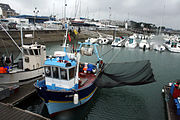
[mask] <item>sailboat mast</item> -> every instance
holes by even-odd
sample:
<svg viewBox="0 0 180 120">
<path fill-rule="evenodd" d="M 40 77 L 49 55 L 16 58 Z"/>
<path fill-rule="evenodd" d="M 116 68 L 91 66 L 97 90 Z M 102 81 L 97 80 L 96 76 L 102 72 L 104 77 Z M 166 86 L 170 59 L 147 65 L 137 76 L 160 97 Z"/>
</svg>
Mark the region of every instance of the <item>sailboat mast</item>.
<svg viewBox="0 0 180 120">
<path fill-rule="evenodd" d="M 68 30 L 69 25 L 68 24 L 68 20 L 66 20 L 66 9 L 67 5 L 66 0 L 65 0 L 65 4 L 64 15 L 65 19 L 64 17 L 65 21 L 65 25 L 66 33 L 65 37 L 64 50 L 66 53 L 66 44 L 67 40 Z M 66 24 L 66 22 L 67 22 L 67 23 Z"/>
<path fill-rule="evenodd" d="M 21 25 L 21 38 L 22 50 L 22 57 L 24 53 L 23 48 L 23 37 L 22 26 L 22 22 Z"/>
</svg>

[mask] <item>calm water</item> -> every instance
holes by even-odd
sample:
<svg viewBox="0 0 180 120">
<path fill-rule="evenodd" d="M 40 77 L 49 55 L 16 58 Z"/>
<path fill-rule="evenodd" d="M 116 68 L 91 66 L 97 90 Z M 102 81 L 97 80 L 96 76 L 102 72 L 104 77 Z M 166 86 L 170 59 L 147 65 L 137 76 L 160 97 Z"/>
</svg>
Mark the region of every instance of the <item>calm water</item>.
<svg viewBox="0 0 180 120">
<path fill-rule="evenodd" d="M 179 70 L 180 68 L 180 53 L 170 53 L 168 50 L 162 53 L 154 51 L 147 50 L 144 52 L 138 48 L 134 49 L 122 48 L 115 48 L 105 56 L 103 58 L 106 63 L 112 60 L 112 62 L 125 62 L 143 60 L 150 60 L 152 65 L 153 71 L 156 81 L 156 82 L 151 84 L 140 86 L 136 86 L 134 87 L 130 86 L 126 86 L 117 88 L 107 89 L 99 89 L 91 101 L 84 105 L 78 108 L 71 111 L 64 112 L 58 115 L 52 119 L 59 120 L 59 119 L 66 120 L 70 120 L 74 119 L 81 120 L 85 119 L 86 120 L 163 120 L 167 119 L 166 116 L 166 112 L 164 102 L 161 91 L 162 87 L 167 84 L 171 81 L 180 78 Z M 41 110 L 42 106 L 42 102 L 37 96 L 35 99 L 24 106 L 24 108 L 37 113 Z M 47 43 L 47 55 L 53 54 L 54 50 L 60 50 L 59 43 Z M 99 49 L 100 55 L 111 49 L 110 44 L 105 46 L 100 46 Z M 43 107 L 41 115 L 48 116 L 46 107 Z M 92 61 L 96 57 L 89 57 L 83 60 Z"/>
</svg>

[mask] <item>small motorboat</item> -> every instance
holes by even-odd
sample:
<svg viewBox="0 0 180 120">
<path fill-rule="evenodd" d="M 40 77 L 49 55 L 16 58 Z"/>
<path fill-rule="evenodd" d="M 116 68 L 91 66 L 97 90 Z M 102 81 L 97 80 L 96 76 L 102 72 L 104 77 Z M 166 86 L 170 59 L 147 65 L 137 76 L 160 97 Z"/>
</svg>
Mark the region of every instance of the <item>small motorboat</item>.
<svg viewBox="0 0 180 120">
<path fill-rule="evenodd" d="M 150 44 L 147 42 L 148 41 L 144 39 L 140 41 L 142 42 L 139 43 L 139 48 L 144 49 L 149 49 L 150 48 Z"/>
<path fill-rule="evenodd" d="M 133 48 L 137 47 L 138 43 L 137 43 L 135 38 L 132 36 L 131 35 L 125 43 L 125 47 L 132 48 Z"/>
<path fill-rule="evenodd" d="M 111 43 L 112 47 L 123 47 L 125 43 L 125 38 L 121 37 L 115 37 L 115 39 L 112 43 L 112 45 Z"/>
</svg>

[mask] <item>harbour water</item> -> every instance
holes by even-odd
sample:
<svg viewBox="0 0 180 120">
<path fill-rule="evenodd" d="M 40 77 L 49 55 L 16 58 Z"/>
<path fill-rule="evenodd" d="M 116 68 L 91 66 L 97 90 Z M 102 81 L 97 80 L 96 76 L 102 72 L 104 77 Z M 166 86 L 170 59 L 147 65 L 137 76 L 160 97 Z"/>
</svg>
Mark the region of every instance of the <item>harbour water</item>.
<svg viewBox="0 0 180 120">
<path fill-rule="evenodd" d="M 105 63 L 112 62 L 120 63 L 121 62 L 127 62 L 143 60 L 150 60 L 152 65 L 153 72 L 157 82 L 146 85 L 138 86 L 127 86 L 109 89 L 105 88 L 99 89 L 98 90 L 93 98 L 86 104 L 76 109 L 68 111 L 63 112 L 51 119 L 58 120 L 60 119 L 65 120 L 71 120 L 75 119 L 80 120 L 86 119 L 87 120 L 146 120 L 163 120 L 167 119 L 163 96 L 161 91 L 163 86 L 169 83 L 169 82 L 180 78 L 179 70 L 180 66 L 179 62 L 180 58 L 180 53 L 173 53 L 166 51 L 161 53 L 153 50 L 148 50 L 144 51 L 138 48 L 132 49 L 126 48 L 122 48 L 118 47 L 113 49 L 104 56 L 103 57 Z M 29 100 L 28 103 L 18 106 L 20 107 L 43 115 L 48 117 L 48 113 L 46 107 L 41 108 L 43 107 L 42 101 L 37 96 L 33 100 Z M 53 55 L 54 51 L 61 49 L 58 42 L 54 42 L 46 44 L 47 48 L 47 55 Z M 111 45 L 104 45 L 99 47 L 100 56 L 105 53 L 111 49 Z M 90 61 L 96 58 L 94 57 L 88 57 L 86 60 Z"/>
</svg>

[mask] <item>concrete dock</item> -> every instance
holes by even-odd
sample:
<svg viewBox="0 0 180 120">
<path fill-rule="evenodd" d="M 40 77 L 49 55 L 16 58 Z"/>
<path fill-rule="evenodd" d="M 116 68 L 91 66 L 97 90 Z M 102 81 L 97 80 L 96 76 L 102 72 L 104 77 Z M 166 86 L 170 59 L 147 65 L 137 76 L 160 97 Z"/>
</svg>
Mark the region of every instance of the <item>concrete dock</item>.
<svg viewBox="0 0 180 120">
<path fill-rule="evenodd" d="M 0 119 L 3 120 L 51 120 L 40 115 L 33 113 L 29 111 L 20 109 L 12 106 L 8 104 L 0 103 Z"/>
<path fill-rule="evenodd" d="M 12 94 L 8 97 L 0 101 L 0 119 L 5 120 L 49 120 L 49 118 L 46 118 L 38 114 L 25 110 L 15 107 L 15 105 L 16 105 L 23 101 L 28 99 L 31 96 L 36 93 L 35 89 L 33 85 L 37 79 L 36 80 L 34 80 L 22 83 L 17 83 L 19 84 L 19 88 L 15 91 L 13 92 L 16 92 Z M 44 79 L 42 77 L 40 78 L 38 78 L 38 80 Z"/>
</svg>

